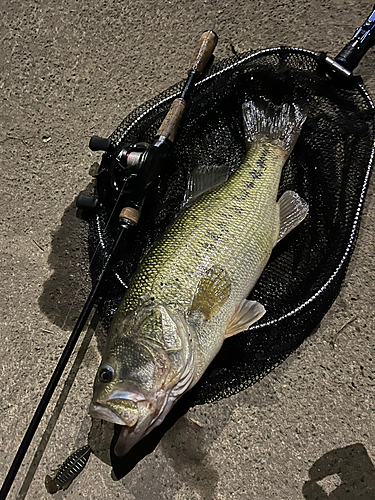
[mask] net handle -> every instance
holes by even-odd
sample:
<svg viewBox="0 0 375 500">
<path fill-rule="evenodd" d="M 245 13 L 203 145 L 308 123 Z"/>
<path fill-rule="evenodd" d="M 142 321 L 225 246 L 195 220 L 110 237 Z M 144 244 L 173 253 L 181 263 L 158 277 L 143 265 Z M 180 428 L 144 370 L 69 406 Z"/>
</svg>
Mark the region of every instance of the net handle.
<svg viewBox="0 0 375 500">
<path fill-rule="evenodd" d="M 373 10 L 361 27 L 357 29 L 354 35 L 351 39 L 334 59 L 335 62 L 351 72 L 356 68 L 363 57 L 367 52 L 375 43 L 375 4 Z"/>
</svg>

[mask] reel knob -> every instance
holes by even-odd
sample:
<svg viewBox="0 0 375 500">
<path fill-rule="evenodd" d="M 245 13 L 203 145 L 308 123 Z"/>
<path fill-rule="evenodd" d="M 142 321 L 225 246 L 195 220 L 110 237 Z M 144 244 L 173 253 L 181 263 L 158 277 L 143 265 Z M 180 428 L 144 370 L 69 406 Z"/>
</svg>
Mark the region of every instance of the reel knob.
<svg viewBox="0 0 375 500">
<path fill-rule="evenodd" d="M 98 136 L 92 136 L 89 143 L 89 148 L 93 151 L 106 151 L 110 148 L 111 143 L 110 139 L 106 138 L 102 138 Z"/>
<path fill-rule="evenodd" d="M 85 210 L 94 210 L 98 207 L 99 199 L 95 196 L 91 195 L 87 195 L 83 193 L 81 193 L 77 196 L 76 201 L 76 206 L 78 209 Z"/>
</svg>

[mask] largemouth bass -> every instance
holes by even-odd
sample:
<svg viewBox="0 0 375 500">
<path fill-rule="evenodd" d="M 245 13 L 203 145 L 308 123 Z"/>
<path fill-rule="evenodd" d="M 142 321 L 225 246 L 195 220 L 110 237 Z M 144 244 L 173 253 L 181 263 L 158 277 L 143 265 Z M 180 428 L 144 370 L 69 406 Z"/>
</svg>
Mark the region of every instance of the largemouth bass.
<svg viewBox="0 0 375 500">
<path fill-rule="evenodd" d="M 114 451 L 119 456 L 126 454 L 130 448 L 162 421 L 177 399 L 195 385 L 220 349 L 225 339 L 245 330 L 266 313 L 262 304 L 246 299 L 266 265 L 275 244 L 304 219 L 308 211 L 307 203 L 292 191 L 285 192 L 277 203 L 278 190 L 282 168 L 293 148 L 306 116 L 295 104 L 276 106 L 269 101 L 251 102 L 243 104 L 245 134 L 248 148 L 244 161 L 231 178 L 217 188 L 203 194 L 183 210 L 141 262 L 111 324 L 101 364 L 95 379 L 91 415 L 123 426 Z"/>
</svg>

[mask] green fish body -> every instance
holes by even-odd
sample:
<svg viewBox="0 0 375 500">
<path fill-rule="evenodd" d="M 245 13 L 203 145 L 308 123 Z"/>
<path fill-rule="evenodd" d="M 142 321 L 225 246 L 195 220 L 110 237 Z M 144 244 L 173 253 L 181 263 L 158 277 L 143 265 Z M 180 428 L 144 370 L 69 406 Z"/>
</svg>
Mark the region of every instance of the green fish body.
<svg viewBox="0 0 375 500">
<path fill-rule="evenodd" d="M 200 196 L 182 211 L 142 261 L 112 322 L 102 362 L 95 382 L 92 415 L 109 420 L 124 426 L 115 450 L 118 455 L 123 455 L 143 436 L 160 423 L 178 398 L 198 381 L 227 338 L 245 330 L 265 313 L 263 305 L 246 299 L 265 267 L 275 244 L 307 215 L 308 206 L 296 193 L 288 191 L 276 202 L 282 168 L 292 149 L 304 120 L 304 114 L 295 106 L 286 104 L 280 107 L 267 103 L 260 106 L 252 102 L 244 105 L 244 118 L 248 148 L 244 161 L 231 178 L 218 187 Z"/>
</svg>

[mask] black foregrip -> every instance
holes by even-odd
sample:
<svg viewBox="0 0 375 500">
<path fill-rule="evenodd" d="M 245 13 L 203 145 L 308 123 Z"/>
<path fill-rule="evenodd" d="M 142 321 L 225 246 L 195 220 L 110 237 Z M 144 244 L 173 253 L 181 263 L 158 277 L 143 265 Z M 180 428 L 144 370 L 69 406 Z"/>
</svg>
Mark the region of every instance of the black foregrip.
<svg viewBox="0 0 375 500">
<path fill-rule="evenodd" d="M 347 69 L 351 71 L 355 69 L 364 55 L 375 43 L 375 6 L 372 12 L 365 22 L 356 32 L 350 41 L 340 52 L 336 57 L 335 61 Z"/>
</svg>

